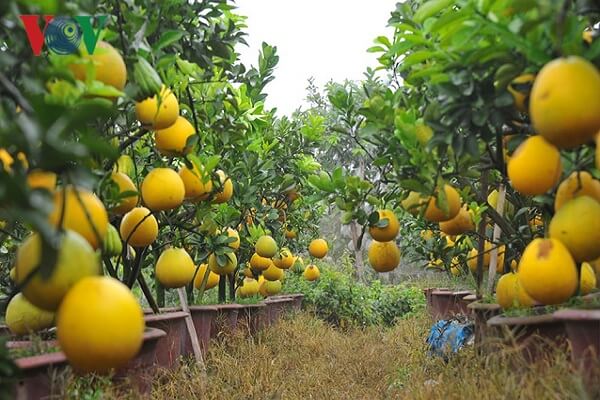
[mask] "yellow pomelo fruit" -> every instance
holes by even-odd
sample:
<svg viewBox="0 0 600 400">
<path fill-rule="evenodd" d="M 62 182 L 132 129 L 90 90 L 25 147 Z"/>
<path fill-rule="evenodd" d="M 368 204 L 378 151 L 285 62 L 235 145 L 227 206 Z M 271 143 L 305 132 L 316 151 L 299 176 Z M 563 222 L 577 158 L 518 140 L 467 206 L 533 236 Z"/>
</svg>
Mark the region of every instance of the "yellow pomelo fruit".
<svg viewBox="0 0 600 400">
<path fill-rule="evenodd" d="M 369 262 L 373 269 L 378 272 L 388 272 L 394 270 L 398 265 L 400 261 L 400 251 L 394 241 L 382 242 L 372 241 L 368 250 L 368 256 Z"/>
<path fill-rule="evenodd" d="M 600 128 L 600 72 L 592 63 L 580 57 L 572 56 L 564 58 L 558 58 L 546 64 L 539 73 L 532 88 L 530 104 L 530 114 L 534 129 L 549 142 L 561 148 L 573 148 L 592 140 Z"/>
<path fill-rule="evenodd" d="M 147 207 L 153 211 L 159 211 L 170 210 L 179 207 L 183 202 L 185 194 L 185 187 L 183 182 L 179 175 L 174 170 L 167 168 L 155 168 L 147 174 L 142 183 L 141 188 L 142 199 Z"/>
<path fill-rule="evenodd" d="M 245 278 L 243 281 L 242 286 L 239 287 L 241 297 L 249 297 L 257 295 L 259 292 L 260 286 L 257 280 L 252 278 Z"/>
<path fill-rule="evenodd" d="M 496 296 L 497 302 L 503 309 L 518 308 L 527 308 L 533 306 L 534 302 L 532 298 L 525 292 L 520 283 L 518 274 L 512 272 L 502 275 L 498 281 L 496 289 Z"/>
<path fill-rule="evenodd" d="M 420 237 L 424 240 L 426 241 L 432 239 L 434 236 L 433 232 L 430 230 L 422 230 L 420 233 Z"/>
<path fill-rule="evenodd" d="M 317 266 L 313 264 L 309 264 L 304 270 L 303 275 L 305 279 L 309 281 L 313 281 L 317 280 L 320 276 L 320 272 Z"/>
<path fill-rule="evenodd" d="M 196 289 L 199 289 L 204 279 L 208 266 L 206 263 L 200 265 L 196 274 L 194 281 L 194 285 Z M 209 269 L 209 275 L 208 279 L 206 283 L 205 290 L 208 290 L 218 285 L 220 280 L 220 275 L 216 274 Z"/>
<path fill-rule="evenodd" d="M 271 265 L 265 270 L 261 273 L 266 280 L 271 281 L 281 280 L 283 278 L 283 274 L 284 274 L 282 269 L 277 268 L 273 262 L 271 262 Z"/>
<path fill-rule="evenodd" d="M 120 225 L 120 234 L 123 241 L 132 246 L 137 247 L 141 247 L 148 246 L 154 242 L 158 235 L 158 224 L 154 215 L 151 215 L 151 211 L 144 207 L 136 207 L 126 214 L 123 218 Z"/>
<path fill-rule="evenodd" d="M 562 242 L 570 252 L 576 262 L 590 261 L 600 257 L 600 217 L 600 203 L 588 196 L 582 196 L 573 199 L 564 204 L 555 214 L 552 219 L 549 226 L 549 236 Z"/>
<path fill-rule="evenodd" d="M 12 282 L 16 282 L 16 268 L 14 267 L 12 267 L 9 273 L 9 278 L 10 278 Z"/>
<path fill-rule="evenodd" d="M 461 273 L 460 269 L 456 266 L 452 266 L 450 269 L 450 273 L 454 276 L 456 277 L 461 275 Z"/>
<path fill-rule="evenodd" d="M 425 146 L 431 139 L 433 135 L 433 130 L 427 125 L 420 123 L 418 124 L 417 124 L 415 128 L 417 141 L 423 146 Z"/>
<path fill-rule="evenodd" d="M 319 238 L 319 239 L 313 239 L 309 245 L 308 251 L 309 249 L 309 254 L 313 257 L 321 259 L 325 257 L 327 255 L 328 251 L 328 246 L 327 242 L 323 239 Z"/>
<path fill-rule="evenodd" d="M 255 245 L 255 250 L 258 255 L 262 257 L 268 258 L 272 258 L 277 254 L 278 248 L 277 244 L 272 237 L 267 235 L 262 235 L 257 241 Z"/>
<path fill-rule="evenodd" d="M 127 78 L 127 71 L 126 66 L 122 57 L 117 50 L 108 43 L 103 41 L 99 41 L 93 54 L 89 54 L 85 53 L 85 46 L 81 46 L 84 53 L 82 56 L 82 62 L 75 64 L 70 64 L 69 68 L 73 73 L 76 79 L 84 82 L 93 76 L 88 76 L 88 69 L 92 70 L 94 79 L 122 91 L 125 86 Z M 90 64 L 93 68 L 88 68 Z"/>
<path fill-rule="evenodd" d="M 42 256 L 46 257 L 42 252 L 42 242 L 40 236 L 36 233 L 26 238 L 17 250 L 15 266 L 15 276 L 17 284 L 22 284 L 32 272 L 32 277 L 22 290 L 24 295 L 31 303 L 40 308 L 51 311 L 55 311 L 70 288 L 78 281 L 86 276 L 99 274 L 101 269 L 98 257 L 94 250 L 84 238 L 73 231 L 66 230 L 59 238 L 58 252 L 56 262 L 49 277 L 43 276 L 42 271 L 33 272 L 41 264 Z"/>
<path fill-rule="evenodd" d="M 596 169 L 600 169 L 600 143 L 599 145 L 600 132 L 598 133 L 596 137 L 595 156 L 595 163 Z"/>
<path fill-rule="evenodd" d="M 292 271 L 296 272 L 297 273 L 303 273 L 305 269 L 304 264 L 302 257 L 298 256 L 296 256 L 294 262 L 292 266 Z"/>
<path fill-rule="evenodd" d="M 194 262 L 188 253 L 182 248 L 170 248 L 163 251 L 160 255 L 156 263 L 155 270 L 155 274 L 158 281 L 166 288 L 180 288 L 190 283 L 194 276 L 196 269 Z"/>
<path fill-rule="evenodd" d="M 379 221 L 387 219 L 388 223 L 386 227 L 382 228 L 374 226 L 369 227 L 369 232 L 372 238 L 377 241 L 382 242 L 387 242 L 395 239 L 398 234 L 399 230 L 399 223 L 393 211 L 385 209 L 383 210 L 378 210 L 377 212 L 379 215 Z"/>
<path fill-rule="evenodd" d="M 278 268 L 283 269 L 287 269 L 291 268 L 295 261 L 295 258 L 289 249 L 283 248 L 280 253 L 278 257 L 274 258 L 273 261 Z"/>
<path fill-rule="evenodd" d="M 295 239 L 297 236 L 296 230 L 288 229 L 286 227 L 285 234 L 286 239 Z"/>
<path fill-rule="evenodd" d="M 422 207 L 426 204 L 427 200 L 426 198 L 422 197 L 420 193 L 413 191 L 411 191 L 407 197 L 407 198 L 401 201 L 401 205 L 403 209 L 404 209 L 413 215 L 418 215 L 421 211 Z"/>
<path fill-rule="evenodd" d="M 478 252 L 477 248 L 472 248 L 469 252 L 467 256 L 467 264 L 472 273 L 477 273 L 477 264 Z M 485 240 L 484 246 L 484 250 L 483 261 L 484 273 L 489 266 L 491 257 L 491 251 L 493 247 L 491 243 Z"/>
<path fill-rule="evenodd" d="M 185 165 L 179 170 L 179 175 L 184 184 L 185 192 L 185 198 L 198 201 L 207 199 L 213 187 L 213 184 L 209 176 L 205 175 L 195 164 L 191 170 Z"/>
<path fill-rule="evenodd" d="M 527 139 L 516 149 L 508 163 L 507 170 L 509 178 L 514 189 L 525 195 L 540 195 L 545 193 L 554 187 L 560 179 L 562 171 L 562 166 L 559 150 L 540 136 L 532 136 Z"/>
<path fill-rule="evenodd" d="M 576 291 L 578 284 L 578 276 L 575 263 L 567 248 L 558 240 L 552 238 L 548 239 L 537 238 L 533 240 L 526 248 L 519 263 L 518 272 L 521 284 L 529 296 L 541 303 L 546 305 L 559 304 L 569 299 Z"/>
<path fill-rule="evenodd" d="M 219 193 L 218 191 L 213 199 L 213 203 L 219 204 L 224 203 L 230 200 L 233 195 L 233 183 L 231 179 L 226 175 L 224 171 L 220 170 L 217 170 L 216 173 L 218 175 L 219 181 L 221 185 Z"/>
<path fill-rule="evenodd" d="M 472 217 L 468 210 L 466 205 L 461 208 L 459 212 L 455 217 L 450 220 L 443 222 L 439 223 L 440 230 L 445 233 L 451 235 L 456 235 L 465 233 L 471 231 L 475 231 L 475 226 L 473 222 Z"/>
<path fill-rule="evenodd" d="M 37 170 L 33 170 L 28 173 L 27 177 L 27 181 L 28 185 L 31 189 L 45 189 L 52 192 L 56 189 L 57 176 L 55 173 L 47 171 Z"/>
<path fill-rule="evenodd" d="M 515 108 L 524 113 L 528 111 L 529 95 L 530 95 L 531 87 L 535 79 L 535 74 L 523 74 L 517 77 L 508 85 L 507 90 L 512 94 L 514 101 Z M 528 90 L 527 85 L 529 88 Z"/>
<path fill-rule="evenodd" d="M 248 262 L 246 265 L 246 266 L 243 271 L 245 277 L 248 278 L 254 278 L 254 275 L 252 269 L 249 264 Z"/>
<path fill-rule="evenodd" d="M 5 322 L 11 333 L 15 335 L 24 335 L 36 332 L 51 327 L 54 321 L 54 313 L 37 307 L 31 303 L 24 297 L 22 293 L 17 293 L 10 301 L 6 309 Z"/>
<path fill-rule="evenodd" d="M 591 293 L 591 291 L 597 287 L 597 280 L 596 275 L 594 270 L 590 264 L 586 262 L 581 264 L 580 289 L 580 294 L 585 295 Z"/>
<path fill-rule="evenodd" d="M 142 309 L 135 297 L 127 287 L 116 279 L 106 276 L 84 278 L 69 291 L 60 307 L 57 316 L 57 334 L 61 349 L 65 354 L 69 362 L 76 371 L 87 372 L 105 373 L 114 368 L 122 367 L 138 353 L 142 345 L 145 324 Z"/>
<path fill-rule="evenodd" d="M 586 171 L 575 171 L 559 185 L 556 193 L 554 206 L 556 212 L 568 201 L 576 197 L 583 196 L 588 196 L 600 202 L 600 181 L 594 179 L 590 173 Z"/>
<path fill-rule="evenodd" d="M 112 210 L 118 214 L 123 214 L 128 212 L 136 206 L 138 201 L 139 197 L 137 193 L 137 189 L 131 178 L 125 174 L 121 172 L 113 172 L 111 176 L 111 180 L 118 186 L 120 195 L 126 192 L 135 192 L 135 194 L 124 197 L 120 200 L 119 205 Z"/>
<path fill-rule="evenodd" d="M 445 183 L 444 187 L 444 191 L 446 199 L 446 209 L 439 208 L 436 203 L 436 195 L 429 198 L 425 214 L 425 219 L 432 222 L 442 222 L 447 221 L 455 217 L 459 213 L 461 206 L 460 194 L 451 186 Z"/>
<path fill-rule="evenodd" d="M 61 215 L 64 207 L 64 214 L 62 217 L 62 228 L 75 231 L 85 238 L 92 246 L 95 250 L 101 246 L 102 239 L 106 235 L 108 220 L 108 215 L 103 204 L 95 194 L 85 189 L 70 186 L 62 190 L 56 191 L 54 195 L 53 209 L 49 217 L 49 222 L 56 227 L 61 221 Z M 66 200 L 63 208 L 63 199 Z"/>
<path fill-rule="evenodd" d="M 239 234 L 237 230 L 231 228 L 227 228 L 227 234 L 230 238 L 234 238 L 236 240 L 228 244 L 229 247 L 235 250 L 239 249 L 240 245 L 240 239 Z"/>
<path fill-rule="evenodd" d="M 272 261 L 268 258 L 259 256 L 256 252 L 251 256 L 250 263 L 251 266 L 254 271 L 263 271 L 270 267 Z"/>
<path fill-rule="evenodd" d="M 234 272 L 234 271 L 237 266 L 237 256 L 233 253 L 226 253 L 222 256 L 226 259 L 224 265 L 219 265 L 217 257 L 215 254 L 211 254 L 208 259 L 208 265 L 211 271 L 219 275 L 228 275 Z"/>
<path fill-rule="evenodd" d="M 157 130 L 155 133 L 155 141 L 156 147 L 161 154 L 169 156 L 179 156 L 187 154 L 191 149 L 187 142 L 190 137 L 196 134 L 194 126 L 186 119 L 182 116 L 178 116 L 175 122 L 166 128 Z"/>
<path fill-rule="evenodd" d="M 260 285 L 259 290 L 262 296 L 265 297 L 272 296 L 277 294 L 281 292 L 282 287 L 282 283 L 279 281 L 272 281 L 264 280 Z"/>
<path fill-rule="evenodd" d="M 156 95 L 146 99 L 135 104 L 135 110 L 137 119 L 144 125 L 148 125 L 154 129 L 164 129 L 173 125 L 179 116 L 179 105 L 177 99 L 171 90 L 163 85 L 160 92 L 160 105 Z"/>
</svg>

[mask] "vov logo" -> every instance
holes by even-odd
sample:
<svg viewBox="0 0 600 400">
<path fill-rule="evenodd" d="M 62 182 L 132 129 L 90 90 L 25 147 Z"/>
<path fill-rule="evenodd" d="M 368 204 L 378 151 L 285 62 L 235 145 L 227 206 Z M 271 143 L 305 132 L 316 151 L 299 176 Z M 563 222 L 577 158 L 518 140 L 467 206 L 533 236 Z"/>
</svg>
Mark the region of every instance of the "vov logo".
<svg viewBox="0 0 600 400">
<path fill-rule="evenodd" d="M 62 55 L 72 54 L 78 51 L 82 39 L 89 54 L 93 54 L 101 31 L 106 23 L 107 15 L 93 16 L 76 16 L 72 17 L 45 15 L 19 15 L 22 21 L 30 44 L 34 55 L 40 56 L 45 42 L 48 49 L 57 54 Z M 39 21 L 42 16 L 45 22 L 43 31 L 40 28 Z M 93 22 L 95 18 L 97 22 L 98 28 L 94 31 Z"/>
</svg>

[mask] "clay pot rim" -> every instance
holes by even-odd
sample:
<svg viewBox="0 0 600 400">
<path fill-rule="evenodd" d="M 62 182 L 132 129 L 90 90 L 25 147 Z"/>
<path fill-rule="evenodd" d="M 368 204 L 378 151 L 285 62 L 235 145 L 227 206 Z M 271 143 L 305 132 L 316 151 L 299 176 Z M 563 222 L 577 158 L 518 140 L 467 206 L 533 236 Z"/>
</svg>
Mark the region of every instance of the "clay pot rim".
<svg viewBox="0 0 600 400">
<path fill-rule="evenodd" d="M 468 291 L 461 291 L 441 290 L 435 290 L 431 292 L 431 295 L 436 296 L 461 297 L 461 298 L 465 296 L 466 295 L 472 294 L 472 292 Z"/>
<path fill-rule="evenodd" d="M 20 358 L 15 359 L 15 363 L 20 370 L 34 369 L 45 366 L 52 365 L 57 365 L 66 364 L 67 360 L 65 355 L 62 351 L 54 352 L 31 356 Z"/>
<path fill-rule="evenodd" d="M 189 314 L 185 312 L 181 311 L 177 311 L 175 312 L 170 312 L 157 314 L 153 314 L 145 315 L 144 318 L 146 322 L 153 322 L 169 320 L 178 319 L 182 319 L 186 318 Z"/>
<path fill-rule="evenodd" d="M 223 310 L 237 310 L 245 307 L 242 305 L 235 303 L 226 303 L 224 304 L 219 304 L 215 305 L 215 307 L 218 311 Z"/>
<path fill-rule="evenodd" d="M 144 341 L 149 340 L 159 339 L 167 336 L 166 332 L 160 329 L 150 327 L 146 327 L 144 331 L 143 339 Z"/>
<path fill-rule="evenodd" d="M 293 302 L 293 299 L 291 298 L 266 298 L 263 302 L 263 303 L 268 304 L 285 303 L 289 302 Z"/>
<path fill-rule="evenodd" d="M 6 347 L 9 349 L 19 349 L 31 347 L 33 345 L 33 341 L 29 340 L 8 340 L 6 343 Z M 44 340 L 41 342 L 50 346 L 55 347 L 59 345 L 57 339 L 53 339 L 49 340 Z"/>
<path fill-rule="evenodd" d="M 181 310 L 183 309 L 179 306 L 175 307 L 165 307 L 159 308 L 159 313 L 155 314 L 153 310 L 150 308 L 144 308 L 143 312 L 144 312 L 145 315 L 151 314 L 156 315 L 170 313 L 183 311 Z"/>
<path fill-rule="evenodd" d="M 553 314 L 554 318 L 559 320 L 570 321 L 600 321 L 600 309 L 562 309 L 557 311 Z"/>
<path fill-rule="evenodd" d="M 218 308 L 216 306 L 210 305 L 192 305 L 194 306 L 189 306 L 189 308 L 190 312 L 195 311 L 210 311 L 214 312 L 218 311 Z"/>
<path fill-rule="evenodd" d="M 516 317 L 508 317 L 501 315 L 495 316 L 488 320 L 487 323 L 488 326 L 502 326 L 507 325 L 511 326 L 520 325 L 548 324 L 560 322 L 553 316 L 550 312 L 550 314 L 532 315 L 528 316 Z"/>
<path fill-rule="evenodd" d="M 500 305 L 496 303 L 485 303 L 480 300 L 477 300 L 472 302 L 467 305 L 467 308 L 471 309 L 486 310 L 491 310 L 493 311 L 502 309 Z"/>
<path fill-rule="evenodd" d="M 241 304 L 242 308 L 261 308 L 266 307 L 266 304 L 262 303 L 255 303 L 245 304 Z"/>
<path fill-rule="evenodd" d="M 463 302 L 464 301 L 470 301 L 472 302 L 477 301 L 477 295 L 472 293 L 462 297 Z"/>
</svg>

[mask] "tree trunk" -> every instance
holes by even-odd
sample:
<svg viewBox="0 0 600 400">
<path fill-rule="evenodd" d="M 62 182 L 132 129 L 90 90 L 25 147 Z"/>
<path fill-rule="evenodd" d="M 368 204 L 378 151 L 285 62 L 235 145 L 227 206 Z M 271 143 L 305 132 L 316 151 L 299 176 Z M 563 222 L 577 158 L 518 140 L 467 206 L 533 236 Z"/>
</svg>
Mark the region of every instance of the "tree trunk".
<svg viewBox="0 0 600 400">
<path fill-rule="evenodd" d="M 358 244 L 360 233 L 360 226 L 355 221 L 351 221 L 351 235 L 354 253 L 355 259 L 355 271 L 357 280 L 362 281 L 364 273 L 364 264 L 363 257 L 362 248 L 359 248 Z"/>
</svg>

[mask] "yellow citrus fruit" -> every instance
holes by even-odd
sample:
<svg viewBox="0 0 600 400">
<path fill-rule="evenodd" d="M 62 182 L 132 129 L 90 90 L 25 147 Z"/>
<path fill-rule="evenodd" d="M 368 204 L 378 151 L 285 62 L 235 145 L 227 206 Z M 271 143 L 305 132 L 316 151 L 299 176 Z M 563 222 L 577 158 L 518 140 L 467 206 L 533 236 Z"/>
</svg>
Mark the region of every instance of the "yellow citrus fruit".
<svg viewBox="0 0 600 400">
<path fill-rule="evenodd" d="M 194 262 L 188 253 L 182 248 L 174 248 L 165 249 L 160 255 L 156 263 L 155 270 L 155 274 L 158 281 L 166 288 L 180 288 L 190 283 L 194 276 L 196 269 Z"/>
<path fill-rule="evenodd" d="M 400 261 L 400 252 L 395 242 L 393 241 L 384 242 L 372 241 L 368 250 L 368 256 L 369 262 L 373 269 L 378 272 L 387 272 L 391 271 L 397 267 Z"/>
<path fill-rule="evenodd" d="M 27 237 L 19 247 L 16 254 L 15 271 L 16 284 L 22 284 L 32 272 L 33 276 L 23 288 L 23 294 L 31 303 L 40 308 L 51 311 L 55 311 L 69 289 L 79 280 L 86 276 L 100 274 L 101 268 L 97 254 L 85 239 L 74 231 L 66 230 L 59 238 L 57 258 L 49 277 L 45 276 L 42 271 L 33 272 L 47 255 L 42 254 L 42 242 L 40 236 L 36 233 Z"/>
<path fill-rule="evenodd" d="M 108 43 L 103 41 L 99 41 L 93 54 L 89 54 L 85 53 L 85 46 L 81 47 L 84 52 L 82 56 L 82 62 L 70 64 L 69 68 L 78 80 L 85 81 L 92 76 L 88 76 L 88 66 L 92 64 L 93 78 L 96 80 L 122 91 L 125 86 L 127 78 L 127 71 L 126 66 L 122 57 L 117 50 Z"/>
<path fill-rule="evenodd" d="M 221 186 L 220 191 L 216 193 L 216 194 L 212 202 L 218 204 L 224 203 L 230 200 L 233 195 L 233 184 L 231 179 L 221 170 L 217 170 L 216 173 L 218 175 Z"/>
<path fill-rule="evenodd" d="M 194 285 L 196 289 L 199 289 L 204 279 L 208 266 L 206 263 L 200 265 L 196 274 L 194 281 Z M 206 283 L 205 290 L 208 290 L 218 285 L 220 280 L 220 275 L 216 274 L 209 270 L 209 275 L 208 279 Z"/>
<path fill-rule="evenodd" d="M 123 194 L 127 192 L 135 192 L 135 194 L 126 196 L 121 198 L 117 207 L 114 208 L 113 211 L 118 214 L 123 214 L 128 212 L 136 206 L 138 201 L 139 197 L 137 193 L 137 189 L 131 178 L 125 174 L 121 172 L 113 172 L 111 175 L 111 179 L 118 187 L 119 193 Z"/>
<path fill-rule="evenodd" d="M 237 230 L 231 228 L 227 228 L 227 234 L 230 238 L 234 238 L 236 240 L 228 244 L 229 247 L 235 250 L 239 249 L 240 245 L 240 239 L 239 234 Z"/>
<path fill-rule="evenodd" d="M 254 278 L 254 274 L 251 267 L 250 266 L 248 262 L 245 268 L 244 266 L 244 268 L 243 273 L 245 277 L 250 278 Z"/>
<path fill-rule="evenodd" d="M 272 258 L 277 254 L 278 248 L 277 244 L 271 236 L 267 235 L 262 235 L 257 241 L 255 245 L 255 250 L 258 255 L 262 257 L 268 258 Z"/>
<path fill-rule="evenodd" d="M 52 327 L 54 320 L 54 312 L 48 311 L 37 307 L 31 303 L 24 297 L 22 293 L 18 293 L 11 299 L 6 308 L 5 323 L 12 334 L 17 335 L 24 335 Z"/>
<path fill-rule="evenodd" d="M 586 171 L 575 171 L 559 185 L 556 193 L 554 206 L 555 208 L 555 212 L 559 210 L 566 202 L 576 197 L 583 196 L 588 196 L 600 202 L 600 181 L 594 179 L 590 173 Z"/>
<path fill-rule="evenodd" d="M 283 277 L 283 270 L 276 267 L 276 266 L 272 261 L 271 264 L 267 269 L 262 272 L 262 274 L 266 280 L 271 281 L 281 280 Z"/>
<path fill-rule="evenodd" d="M 282 286 L 282 285 L 281 281 L 272 281 L 264 280 L 260 285 L 259 290 L 261 294 L 265 297 L 272 296 L 277 294 L 281 292 Z"/>
<path fill-rule="evenodd" d="M 194 163 L 193 170 L 184 165 L 179 171 L 179 175 L 183 182 L 185 190 L 185 198 L 197 201 L 206 199 L 212 190 L 213 186 L 209 176 L 205 175 Z"/>
<path fill-rule="evenodd" d="M 407 211 L 413 215 L 418 215 L 421 211 L 422 207 L 426 204 L 427 200 L 426 198 L 422 197 L 420 193 L 413 191 L 411 191 L 407 197 L 407 198 L 401 201 L 401 206 Z"/>
<path fill-rule="evenodd" d="M 323 239 L 319 238 L 320 239 L 316 239 L 312 240 L 310 244 L 308 249 L 311 256 L 319 259 L 323 258 L 327 255 L 328 251 L 328 246 L 327 242 Z"/>
<path fill-rule="evenodd" d="M 120 233 L 122 240 L 135 247 L 143 247 L 148 246 L 154 242 L 158 235 L 158 224 L 155 217 L 152 215 L 150 210 L 144 207 L 136 207 L 126 214 L 123 218 L 120 225 Z"/>
<path fill-rule="evenodd" d="M 286 239 L 295 239 L 297 236 L 297 234 L 295 230 L 287 229 L 286 227 L 285 234 Z"/>
<path fill-rule="evenodd" d="M 143 311 L 135 297 L 127 287 L 116 279 L 106 276 L 99 277 L 87 277 L 78 282 L 67 294 L 57 313 L 57 336 L 61 349 L 75 370 L 85 372 L 105 373 L 114 368 L 122 367 L 139 352 L 143 341 L 144 326 Z"/>
<path fill-rule="evenodd" d="M 250 263 L 251 266 L 254 271 L 263 271 L 270 267 L 272 261 L 268 258 L 259 256 L 256 252 L 251 256 Z"/>
<path fill-rule="evenodd" d="M 471 214 L 468 210 L 466 205 L 460 209 L 458 214 L 453 218 L 447 221 L 441 222 L 439 224 L 440 230 L 445 233 L 451 235 L 456 235 L 465 233 L 470 231 L 474 231 L 475 229 Z"/>
<path fill-rule="evenodd" d="M 475 248 L 470 250 L 467 256 L 467 264 L 472 273 L 477 273 L 477 268 L 478 250 Z M 484 272 L 485 272 L 490 263 L 491 255 L 491 251 L 493 247 L 491 243 L 486 240 L 484 244 L 484 249 L 483 262 Z"/>
<path fill-rule="evenodd" d="M 567 248 L 558 240 L 552 238 L 548 239 L 536 238 L 526 248 L 519 263 L 518 272 L 521 284 L 529 296 L 541 303 L 547 305 L 563 303 L 575 293 L 578 283 L 578 276 L 575 263 Z"/>
<path fill-rule="evenodd" d="M 16 282 L 16 268 L 14 267 L 12 267 L 9 273 L 9 278 L 12 280 L 10 281 Z"/>
<path fill-rule="evenodd" d="M 399 230 L 399 223 L 393 211 L 385 209 L 383 210 L 378 210 L 377 212 L 379 215 L 379 222 L 387 218 L 387 226 L 382 228 L 375 226 L 369 227 L 369 232 L 372 238 L 377 241 L 383 242 L 387 242 L 395 239 L 398 234 Z"/>
<path fill-rule="evenodd" d="M 461 206 L 460 194 L 451 186 L 445 183 L 444 189 L 446 200 L 446 207 L 440 209 L 436 203 L 436 195 L 429 198 L 425 214 L 425 219 L 432 222 L 440 222 L 447 221 L 455 217 L 459 213 Z"/>
<path fill-rule="evenodd" d="M 302 257 L 298 256 L 296 256 L 294 262 L 292 266 L 292 271 L 296 272 L 297 273 L 303 273 L 305 269 L 304 264 Z"/>
<path fill-rule="evenodd" d="M 422 230 L 420 233 L 420 237 L 424 240 L 426 241 L 432 239 L 434 235 L 432 231 L 430 230 Z"/>
<path fill-rule="evenodd" d="M 320 278 L 320 272 L 317 266 L 313 264 L 309 264 L 304 270 L 303 275 L 305 279 L 309 281 L 314 281 Z"/>
<path fill-rule="evenodd" d="M 518 308 L 527 308 L 533 306 L 534 302 L 532 298 L 528 295 L 522 287 L 519 280 L 519 275 L 513 272 L 502 275 L 498 281 L 496 289 L 496 298 L 497 302 L 503 309 Z"/>
<path fill-rule="evenodd" d="M 283 248 L 280 253 L 278 257 L 274 258 L 273 261 L 278 268 L 283 269 L 287 269 L 291 268 L 295 261 L 295 258 L 289 249 Z"/>
<path fill-rule="evenodd" d="M 596 137 L 595 156 L 595 163 L 596 169 L 600 169 L 600 143 L 599 145 L 600 131 L 599 133 Z"/>
<path fill-rule="evenodd" d="M 581 264 L 580 288 L 580 292 L 582 295 L 586 295 L 592 292 L 597 286 L 597 280 L 596 275 L 594 270 L 590 264 L 586 262 Z"/>
<path fill-rule="evenodd" d="M 171 90 L 163 85 L 160 92 L 160 105 L 156 95 L 146 99 L 135 104 L 135 110 L 137 119 L 144 125 L 148 125 L 155 129 L 164 129 L 173 125 L 179 116 L 179 105 L 177 99 Z"/>
<path fill-rule="evenodd" d="M 431 139 L 433 135 L 433 130 L 428 126 L 424 124 L 420 123 L 418 124 L 417 124 L 415 128 L 417 141 L 423 146 L 425 146 Z"/>
<path fill-rule="evenodd" d="M 600 72 L 592 63 L 580 57 L 572 56 L 556 59 L 546 64 L 539 73 L 532 88 L 530 104 L 530 114 L 534 129 L 549 142 L 561 148 L 573 148 L 592 140 L 600 128 Z"/>
<path fill-rule="evenodd" d="M 514 189 L 525 195 L 540 195 L 545 193 L 554 187 L 559 181 L 562 171 L 562 166 L 559 152 L 557 148 L 548 142 L 542 136 L 532 136 L 520 144 L 509 161 L 507 166 L 508 176 Z"/>
<path fill-rule="evenodd" d="M 14 163 L 14 159 L 10 153 L 4 148 L 0 148 L 0 160 L 2 163 L 6 172 L 12 172 L 12 166 Z M 17 158 L 22 165 L 24 169 L 28 169 L 29 165 L 26 157 L 24 153 L 20 152 L 17 154 Z"/>
<path fill-rule="evenodd" d="M 170 210 L 179 207 L 183 202 L 185 194 L 185 189 L 183 181 L 180 177 L 174 170 L 167 168 L 156 168 L 149 172 L 142 182 L 141 189 L 142 198 L 146 206 L 153 211 L 159 211 Z"/>
<path fill-rule="evenodd" d="M 242 297 L 249 297 L 254 296 L 258 294 L 260 289 L 260 286 L 257 280 L 252 278 L 245 278 L 242 283 L 242 284 L 239 288 L 241 298 Z"/>
<path fill-rule="evenodd" d="M 52 192 L 55 190 L 56 186 L 57 176 L 55 173 L 46 171 L 38 170 L 33 170 L 28 173 L 27 177 L 27 181 L 28 185 L 31 189 L 45 189 Z"/>
<path fill-rule="evenodd" d="M 520 111 L 524 113 L 528 111 L 528 106 L 531 87 L 535 79 L 535 74 L 523 74 L 517 77 L 508 85 L 507 89 L 512 95 L 514 100 L 514 104 L 516 108 Z"/>
<path fill-rule="evenodd" d="M 549 236 L 562 242 L 571 253 L 576 262 L 590 261 L 600 257 L 600 229 L 600 203 L 588 196 L 582 196 L 573 199 L 564 204 L 555 214 L 552 219 L 549 226 Z"/>
<path fill-rule="evenodd" d="M 162 155 L 175 156 L 188 154 L 191 149 L 187 142 L 190 137 L 196 134 L 194 126 L 186 119 L 182 116 L 178 116 L 175 122 L 166 128 L 157 130 L 155 133 L 155 141 L 156 147 Z"/>
<path fill-rule="evenodd" d="M 452 266 L 450 269 L 451 274 L 456 277 L 461 275 L 461 271 L 460 270 L 457 266 Z"/>
<path fill-rule="evenodd" d="M 237 256 L 233 253 L 226 253 L 222 256 L 225 257 L 225 264 L 221 266 L 218 262 L 218 257 L 214 254 L 210 254 L 208 261 L 208 265 L 211 271 L 219 275 L 227 275 L 233 273 L 237 265 Z"/>
<path fill-rule="evenodd" d="M 102 202 L 97 198 L 95 194 L 85 189 L 70 186 L 62 190 L 60 190 L 54 193 L 53 210 L 49 216 L 49 220 L 52 225 L 57 226 L 62 221 L 62 227 L 77 232 L 82 236 L 96 249 L 101 246 L 102 239 L 106 235 L 108 220 L 108 215 Z M 63 208 L 63 199 L 66 200 Z M 64 215 L 60 216 L 63 212 L 64 207 Z"/>
</svg>

